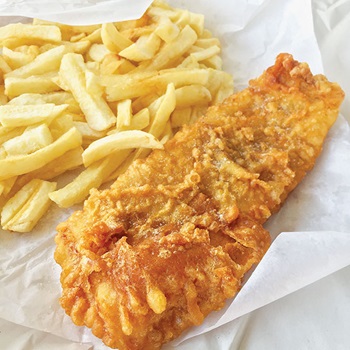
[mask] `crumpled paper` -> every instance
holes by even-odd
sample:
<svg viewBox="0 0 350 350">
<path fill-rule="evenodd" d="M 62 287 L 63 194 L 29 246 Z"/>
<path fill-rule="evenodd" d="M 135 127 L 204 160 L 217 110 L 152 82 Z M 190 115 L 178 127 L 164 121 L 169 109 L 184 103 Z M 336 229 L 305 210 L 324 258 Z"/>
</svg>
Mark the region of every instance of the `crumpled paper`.
<svg viewBox="0 0 350 350">
<path fill-rule="evenodd" d="M 20 16 L 32 18 L 39 18 L 45 20 L 63 23 L 70 25 L 89 25 L 112 22 L 131 19 L 135 19 L 141 17 L 145 10 L 152 2 L 152 0 L 139 0 L 135 1 L 123 0 L 69 0 L 51 1 L 29 0 L 20 1 L 16 0 L 8 0 L 4 1 L 0 1 L 0 14 L 3 16 Z"/>
<path fill-rule="evenodd" d="M 278 300 L 343 268 L 350 265 L 350 206 L 350 126 L 341 115 L 326 140 L 323 152 L 314 169 L 290 196 L 281 211 L 270 219 L 266 226 L 275 239 L 270 249 L 233 301 L 228 301 L 225 309 L 211 314 L 200 327 L 195 327 L 164 348 L 233 349 L 237 348 L 252 311 Z M 53 261 L 55 226 L 78 207 L 64 211 L 52 206 L 46 216 L 31 234 L 11 234 L 0 231 L 0 331 L 0 346 L 11 350 L 25 347 L 59 349 L 63 348 L 103 350 L 107 348 L 87 328 L 74 326 L 58 304 L 60 289 L 59 277 L 60 269 Z M 205 14 L 207 27 L 222 40 L 225 70 L 233 74 L 236 90 L 246 87 L 249 79 L 258 76 L 267 67 L 272 65 L 277 54 L 281 52 L 291 52 L 297 60 L 308 62 L 314 73 L 322 73 L 322 58 L 314 31 L 311 4 L 302 0 L 280 1 L 276 0 L 216 1 L 215 6 L 207 0 L 174 1 L 170 4 Z M 35 7 L 29 5 L 34 1 L 21 1 L 21 10 L 9 7 L 12 12 L 5 14 L 34 16 L 66 23 L 85 24 L 120 20 L 112 13 L 106 14 L 105 10 L 88 11 L 98 2 L 89 1 L 59 2 L 60 10 L 43 3 Z M 113 3 L 115 13 L 123 13 L 123 1 L 101 1 L 100 6 Z M 139 10 L 138 15 L 142 13 L 150 1 L 135 1 L 128 7 Z M 217 343 L 210 342 L 205 333 L 215 328 Z M 79 11 L 79 16 L 70 16 L 75 6 Z M 284 328 L 275 325 L 277 331 L 283 335 Z M 4 15 L 3 8 L 0 2 L 0 13 Z M 54 17 L 43 17 L 50 12 Z M 223 326 L 229 322 L 229 327 Z"/>
</svg>

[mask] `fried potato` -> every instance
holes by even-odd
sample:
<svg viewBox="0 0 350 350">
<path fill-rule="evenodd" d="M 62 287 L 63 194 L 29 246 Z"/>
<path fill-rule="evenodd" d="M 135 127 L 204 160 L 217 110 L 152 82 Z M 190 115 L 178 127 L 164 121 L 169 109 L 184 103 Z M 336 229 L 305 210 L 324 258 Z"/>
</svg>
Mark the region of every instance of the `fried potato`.
<svg viewBox="0 0 350 350">
<path fill-rule="evenodd" d="M 38 25 L 34 26 L 30 24 L 15 23 L 17 24 L 10 24 L 0 28 L 0 45 L 6 46 L 6 41 L 9 39 L 14 39 L 18 41 L 8 41 L 7 44 L 11 43 L 11 47 L 15 42 L 17 47 L 20 43 L 28 44 L 34 42 L 51 42 L 55 43 L 60 42 L 62 38 L 60 29 L 55 26 Z"/>
<path fill-rule="evenodd" d="M 207 84 L 209 77 L 209 70 L 207 69 L 170 68 L 156 72 L 131 73 L 127 76 L 122 75 L 103 77 L 102 80 L 102 85 L 106 86 L 106 97 L 108 101 L 116 101 L 126 99 L 131 99 L 157 91 L 161 92 L 166 90 L 166 88 L 169 83 L 173 83 L 177 87 L 194 84 L 203 85 Z"/>
<path fill-rule="evenodd" d="M 116 122 L 116 118 L 106 102 L 101 96 L 93 96 L 87 91 L 86 86 L 85 71 L 86 69 L 83 57 L 77 54 L 69 53 L 63 56 L 59 73 L 60 77 L 78 102 L 82 111 L 84 112 L 87 122 L 91 128 L 100 131 L 105 130 L 111 127 Z"/>
<path fill-rule="evenodd" d="M 151 59 L 156 53 L 159 49 L 161 42 L 161 38 L 154 33 L 151 34 L 140 36 L 137 41 L 129 46 L 123 50 L 119 52 L 119 55 L 132 61 L 140 62 L 142 61 Z"/>
<path fill-rule="evenodd" d="M 58 91 L 61 89 L 53 80 L 54 75 L 50 73 L 37 76 L 31 76 L 26 78 L 16 77 L 9 77 L 5 79 L 5 94 L 10 98 L 18 96 L 25 93 L 43 93 L 41 94 Z"/>
<path fill-rule="evenodd" d="M 133 42 L 126 37 L 121 34 L 113 23 L 104 23 L 106 24 L 102 24 L 101 33 L 102 42 L 109 51 L 114 53 L 118 53 L 129 46 L 133 44 Z"/>
<path fill-rule="evenodd" d="M 3 147 L 8 156 L 12 156 L 30 154 L 40 149 L 49 145 L 53 142 L 53 138 L 51 132 L 46 124 L 41 124 L 35 127 L 27 129 L 24 133 L 19 136 L 10 139 L 2 144 L 2 148 Z"/>
<path fill-rule="evenodd" d="M 159 70 L 164 68 L 168 68 L 171 62 L 176 62 L 176 60 L 188 51 L 198 38 L 196 32 L 187 24 L 181 31 L 178 36 L 176 41 L 172 41 L 163 45 L 158 54 L 149 61 L 141 64 L 140 68 L 151 71 L 152 70 Z"/>
<path fill-rule="evenodd" d="M 131 122 L 132 112 L 132 108 L 131 103 L 132 103 L 131 99 L 127 99 L 118 103 L 117 110 L 117 130 L 121 130 L 126 127 L 130 126 Z"/>
<path fill-rule="evenodd" d="M 59 115 L 65 110 L 67 109 L 68 105 L 63 105 L 57 106 L 53 104 L 29 105 L 16 105 L 9 104 L 0 106 L 0 122 L 3 126 L 8 127 L 14 127 L 31 125 L 40 122 L 50 122 Z"/>
<path fill-rule="evenodd" d="M 2 170 L 0 174 L 0 181 L 17 175 L 24 174 L 37 169 L 43 166 L 54 159 L 59 157 L 69 150 L 77 147 L 81 145 L 82 141 L 81 135 L 76 128 L 73 127 L 59 138 L 47 146 L 42 148 L 35 152 L 27 155 L 23 155 L 7 157 L 4 159 L 0 159 L 0 167 Z"/>
<path fill-rule="evenodd" d="M 36 19 L 30 24 L 13 24 L 0 28 L 0 169 L 0 199 L 2 207 L 8 205 L 4 213 L 3 228 L 11 230 L 29 230 L 45 210 L 39 209 L 40 216 L 29 213 L 34 208 L 27 200 L 36 198 L 37 189 L 42 188 L 45 198 L 43 208 L 48 206 L 49 198 L 62 207 L 68 207 L 84 200 L 91 189 L 117 177 L 125 171 L 134 159 L 145 156 L 153 149 L 161 148 L 182 125 L 191 123 L 201 116 L 207 107 L 227 97 L 233 90 L 232 77 L 222 71 L 221 44 L 204 26 L 204 16 L 185 10 L 174 8 L 161 0 L 156 0 L 140 19 L 89 26 L 73 26 Z M 42 182 L 65 174 L 73 169 L 76 177 L 61 189 Z"/>
<path fill-rule="evenodd" d="M 112 154 L 101 160 L 92 164 L 83 171 L 71 182 L 64 187 L 49 194 L 50 199 L 56 203 L 59 206 L 63 208 L 67 208 L 84 200 L 88 195 L 92 188 L 98 188 L 110 175 L 128 156 L 131 152 L 131 150 L 125 149 Z"/>
<path fill-rule="evenodd" d="M 144 148 L 159 149 L 163 148 L 162 144 L 158 141 L 156 139 L 151 133 L 147 133 L 139 130 L 129 130 L 115 133 L 95 141 L 88 146 L 82 155 L 83 159 L 83 162 L 86 167 L 90 165 L 94 162 L 100 159 L 105 157 L 109 154 L 118 150 L 125 149 L 140 148 Z"/>
<path fill-rule="evenodd" d="M 0 71 L 2 74 L 6 74 L 11 72 L 11 68 L 8 64 L 3 56 L 0 56 Z M 3 48 L 3 52 L 4 50 L 5 49 L 7 48 Z M 4 56 L 4 53 L 3 54 Z"/>
<path fill-rule="evenodd" d="M 63 56 L 69 49 L 64 45 L 59 46 L 51 49 L 39 55 L 33 60 L 29 63 L 18 68 L 6 74 L 4 78 L 11 77 L 15 77 L 26 78 L 34 75 L 43 74 L 54 71 L 58 71 Z"/>
<path fill-rule="evenodd" d="M 205 86 L 199 85 L 187 85 L 182 87 L 175 90 L 176 102 L 176 108 L 182 108 L 189 107 L 193 105 L 208 105 L 212 99 L 211 93 Z"/>
<path fill-rule="evenodd" d="M 3 180 L 3 182 L 10 180 L 14 180 L 13 186 L 6 192 L 16 193 L 22 187 L 30 181 L 34 179 L 50 180 L 70 170 L 76 169 L 83 164 L 82 158 L 83 147 L 78 147 L 68 151 L 61 156 L 44 165 L 44 166 L 35 170 L 20 176 L 11 178 L 7 180 Z"/>
<path fill-rule="evenodd" d="M 51 182 L 35 179 L 26 185 L 11 198 L 7 202 L 4 206 L 1 213 L 1 224 L 4 229 L 7 230 L 19 232 L 30 232 L 32 229 L 47 210 L 51 203 L 49 197 L 49 193 L 55 190 L 56 186 L 56 182 Z"/>
</svg>

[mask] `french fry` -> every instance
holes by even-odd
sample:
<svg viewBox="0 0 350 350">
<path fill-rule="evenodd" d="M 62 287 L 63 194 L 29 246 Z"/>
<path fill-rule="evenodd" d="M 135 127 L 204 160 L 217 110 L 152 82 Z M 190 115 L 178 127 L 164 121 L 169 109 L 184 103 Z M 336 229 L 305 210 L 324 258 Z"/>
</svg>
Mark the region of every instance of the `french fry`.
<svg viewBox="0 0 350 350">
<path fill-rule="evenodd" d="M 4 74 L 6 74 L 11 72 L 11 68 L 6 61 L 3 56 L 0 56 L 0 71 Z M 3 48 L 3 52 L 4 50 L 5 49 L 7 48 Z"/>
<path fill-rule="evenodd" d="M 101 36 L 103 43 L 107 49 L 111 52 L 116 53 L 118 53 L 129 46 L 133 44 L 133 42 L 126 37 L 121 34 L 118 30 L 113 23 L 106 23 L 102 25 L 101 34 Z"/>
<path fill-rule="evenodd" d="M 133 102 L 129 99 L 128 99 L 118 103 L 117 110 L 117 130 L 121 130 L 126 127 L 130 126 L 131 122 L 132 112 L 132 108 L 131 103 Z"/>
<path fill-rule="evenodd" d="M 54 140 L 56 140 L 75 126 L 73 121 L 73 117 L 72 115 L 68 113 L 64 113 L 59 116 L 52 121 L 49 126 L 52 135 Z"/>
<path fill-rule="evenodd" d="M 60 87 L 55 83 L 54 84 L 53 79 L 54 75 L 50 73 L 38 76 L 33 76 L 25 78 L 9 77 L 5 79 L 5 91 L 6 95 L 12 98 L 20 95 L 26 93 L 45 93 L 59 91 Z"/>
<path fill-rule="evenodd" d="M 26 127 L 18 127 L 14 128 L 10 127 L 6 127 L 0 126 L 0 145 L 9 140 L 20 135 L 24 132 L 25 128 Z"/>
<path fill-rule="evenodd" d="M 93 164 L 80 173 L 75 179 L 64 187 L 49 194 L 50 199 L 56 203 L 59 207 L 66 208 L 83 201 L 88 195 L 92 188 L 98 188 L 109 176 L 128 156 L 131 152 L 131 150 L 123 149 Z"/>
<path fill-rule="evenodd" d="M 166 125 L 166 124 L 175 108 L 176 104 L 176 96 L 174 84 L 170 83 L 168 86 L 165 94 L 158 100 L 160 101 L 159 106 L 153 116 L 151 112 L 151 121 L 150 126 L 145 130 L 157 138 L 161 135 Z"/>
<path fill-rule="evenodd" d="M 132 130 L 128 131 L 123 131 L 109 135 L 93 142 L 89 146 L 83 153 L 83 162 L 86 167 L 99 160 L 105 157 L 110 153 L 123 149 L 142 148 L 160 149 L 164 147 L 162 145 L 152 134 L 137 130 Z"/>
<path fill-rule="evenodd" d="M 178 26 L 169 19 L 169 17 L 163 16 L 161 16 L 160 19 L 159 24 L 156 28 L 154 32 L 165 42 L 168 43 L 174 40 L 179 34 L 180 30 Z"/>
<path fill-rule="evenodd" d="M 126 99 L 133 99 L 140 96 L 149 94 L 155 91 L 165 92 L 168 83 L 173 83 L 176 88 L 186 85 L 196 84 L 203 85 L 207 84 L 209 77 L 209 69 L 191 69 L 185 68 L 179 69 L 175 68 L 171 68 L 155 72 L 130 73 L 128 76 L 111 76 L 102 78 L 102 85 L 106 86 L 106 97 L 108 101 L 116 101 Z"/>
<path fill-rule="evenodd" d="M 1 181 L 4 182 L 10 180 L 15 180 L 13 186 L 10 190 L 14 194 L 19 191 L 22 187 L 33 179 L 50 180 L 66 172 L 67 171 L 75 169 L 82 165 L 82 157 L 83 147 L 78 147 L 68 151 L 61 156 L 46 164 L 44 166 L 26 174 L 6 180 Z M 4 194 L 7 194 L 9 191 L 6 193 L 4 190 Z"/>
<path fill-rule="evenodd" d="M 31 125 L 40 122 L 50 122 L 59 115 L 65 110 L 67 109 L 68 105 L 61 105 L 57 106 L 53 104 L 29 105 L 11 105 L 7 104 L 7 105 L 0 106 L 0 122 L 3 126 L 8 127 L 14 127 Z"/>
<path fill-rule="evenodd" d="M 90 48 L 88 52 L 88 55 L 90 59 L 96 62 L 102 62 L 105 57 L 106 56 L 110 54 L 110 52 L 105 45 L 94 43 Z"/>
<path fill-rule="evenodd" d="M 151 120 L 149 127 L 146 128 L 146 131 L 158 139 L 164 131 L 171 114 L 174 110 L 176 105 L 176 97 L 174 83 L 170 83 L 167 88 L 166 93 L 157 100 L 150 106 L 150 110 Z M 146 157 L 150 150 L 140 148 L 135 154 L 135 159 Z"/>
<path fill-rule="evenodd" d="M 135 114 L 131 116 L 130 126 L 122 126 L 119 131 L 117 128 L 111 130 L 106 134 L 108 135 L 113 134 L 120 131 L 131 130 L 142 130 L 146 128 L 149 125 L 150 121 L 150 116 L 149 109 L 147 108 L 143 108 Z"/>
<path fill-rule="evenodd" d="M 178 109 L 174 110 L 171 116 L 171 124 L 174 129 L 181 127 L 186 124 L 189 124 L 191 117 L 192 110 L 189 106 L 188 108 Z"/>
<path fill-rule="evenodd" d="M 129 130 L 140 130 L 144 129 L 149 125 L 150 119 L 150 114 L 148 108 L 143 108 L 143 109 L 139 111 L 134 115 L 132 116 L 131 121 L 129 128 Z"/>
<path fill-rule="evenodd" d="M 93 129 L 100 131 L 108 129 L 116 122 L 116 118 L 106 102 L 101 96 L 91 96 L 86 89 L 85 68 L 83 57 L 76 54 L 68 53 L 63 57 L 59 73 L 60 77 L 69 88 L 69 89 L 79 104 L 81 109 L 84 113 L 89 126 Z"/>
<path fill-rule="evenodd" d="M 56 187 L 56 183 L 35 179 L 27 184 L 10 199 L 4 206 L 1 213 L 1 224 L 4 229 L 7 230 L 19 232 L 30 232 L 39 220 L 46 212 L 51 203 L 51 202 L 48 196 L 50 192 L 54 191 Z"/>
<path fill-rule="evenodd" d="M 78 121 L 74 121 L 73 124 L 78 130 L 81 134 L 83 138 L 94 139 L 98 139 L 103 137 L 106 136 L 106 132 L 102 131 L 98 131 L 91 129 L 87 123 L 86 122 Z"/>
<path fill-rule="evenodd" d="M 197 62 L 209 59 L 214 56 L 221 52 L 220 47 L 215 45 L 211 47 L 203 49 L 204 48 L 199 48 L 199 50 L 196 50 L 190 54 Z"/>
<path fill-rule="evenodd" d="M 61 33 L 59 28 L 55 26 L 37 25 L 26 24 L 18 23 L 10 24 L 6 26 L 0 28 L 0 44 L 9 39 L 16 38 L 20 38 L 19 42 L 24 42 L 27 44 L 33 42 L 46 42 L 44 41 L 53 42 L 60 42 L 62 38 Z"/>
<path fill-rule="evenodd" d="M 153 60 L 143 62 L 139 67 L 149 71 L 154 70 L 158 70 L 169 67 L 170 63 L 175 61 L 181 56 L 188 51 L 198 38 L 196 32 L 187 24 L 181 31 L 176 39 L 168 43 L 164 44 L 158 53 L 151 59 Z"/>
<path fill-rule="evenodd" d="M 119 52 L 119 56 L 124 57 L 130 60 L 138 62 L 151 59 L 155 55 L 158 50 L 160 46 L 161 42 L 160 38 L 155 34 L 151 33 L 152 34 L 140 36 L 137 41 L 123 50 Z"/>
<path fill-rule="evenodd" d="M 69 150 L 77 147 L 81 145 L 82 141 L 81 135 L 76 128 L 72 128 L 49 145 L 35 152 L 28 155 L 24 155 L 9 157 L 0 160 L 0 167 L 2 170 L 0 174 L 0 181 L 15 176 L 27 173 L 35 170 L 43 166 L 54 159 L 59 157 Z"/>
<path fill-rule="evenodd" d="M 126 171 L 131 164 L 136 158 L 135 157 L 136 153 L 137 152 L 133 151 L 129 153 L 129 154 L 125 159 L 114 171 L 110 173 L 108 177 L 105 178 L 103 182 L 108 182 L 116 179 L 117 178 Z"/>
<path fill-rule="evenodd" d="M 206 67 L 211 68 L 215 70 L 222 70 L 222 67 L 223 63 L 221 57 L 217 55 L 216 55 L 209 58 L 202 61 L 202 62 Z"/>
<path fill-rule="evenodd" d="M 2 53 L 4 60 L 10 69 L 7 73 L 10 73 L 13 69 L 17 69 L 33 61 L 36 56 L 33 52 L 24 52 L 16 51 L 12 50 L 5 46 L 2 49 Z"/>
<path fill-rule="evenodd" d="M 182 108 L 189 107 L 193 105 L 208 105 L 212 99 L 210 91 L 205 87 L 201 85 L 189 85 L 181 87 L 175 90 L 176 100 L 176 108 Z"/>
<path fill-rule="evenodd" d="M 27 105 L 32 105 L 45 104 L 47 101 L 43 98 L 44 94 L 30 93 L 25 93 L 16 97 L 15 97 L 8 102 L 8 105 L 18 105 L 22 106 Z"/>
<path fill-rule="evenodd" d="M 46 124 L 41 124 L 35 127 L 27 129 L 24 133 L 5 142 L 4 142 L 2 146 L 6 152 L 8 156 L 24 155 L 32 153 L 42 148 L 47 146 L 53 142 L 53 138 L 49 129 Z"/>
<path fill-rule="evenodd" d="M 81 41 L 85 41 L 93 44 L 95 43 L 99 44 L 102 43 L 101 32 L 101 28 L 98 28 L 96 29 L 85 37 L 86 38 L 82 38 Z"/>
<path fill-rule="evenodd" d="M 63 55 L 68 51 L 67 47 L 63 45 L 60 45 L 37 56 L 34 60 L 29 63 L 18 68 L 6 74 L 5 77 L 15 77 L 26 78 L 34 75 L 43 74 L 54 71 L 58 71 Z"/>
<path fill-rule="evenodd" d="M 101 63 L 100 67 L 100 71 L 102 75 L 109 75 L 117 73 L 118 70 L 125 60 L 114 54 L 110 53 L 106 55 L 105 55 Z"/>
<path fill-rule="evenodd" d="M 12 99 L 7 103 L 10 105 L 25 105 L 46 104 L 46 103 L 51 104 L 59 105 L 66 104 L 67 106 L 67 111 L 71 111 L 71 105 L 74 104 L 73 96 L 68 92 L 62 91 L 58 91 L 60 92 L 55 92 L 42 94 L 32 93 L 26 93 L 18 96 Z"/>
</svg>

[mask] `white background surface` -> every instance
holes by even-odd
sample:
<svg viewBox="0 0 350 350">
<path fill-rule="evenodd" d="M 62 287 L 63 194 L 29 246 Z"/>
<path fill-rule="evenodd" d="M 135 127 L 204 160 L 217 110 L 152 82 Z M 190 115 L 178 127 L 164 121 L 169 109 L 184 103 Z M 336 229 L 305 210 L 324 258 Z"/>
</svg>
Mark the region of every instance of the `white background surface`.
<svg viewBox="0 0 350 350">
<path fill-rule="evenodd" d="M 350 47 L 348 43 L 350 30 L 350 0 L 336 1 L 312 0 L 313 22 L 308 17 L 308 1 L 283 1 L 273 0 L 244 2 L 248 8 L 231 6 L 235 1 L 227 0 L 214 2 L 207 0 L 186 1 L 172 1 L 177 4 L 184 4 L 195 12 L 199 5 L 206 15 L 208 27 L 214 32 L 223 33 L 234 29 L 235 35 L 223 34 L 221 39 L 224 45 L 224 57 L 227 67 L 232 68 L 237 89 L 247 84 L 246 76 L 254 77 L 260 74 L 263 69 L 272 64 L 276 53 L 281 51 L 298 52 L 297 59 L 312 62 L 311 68 L 316 72 L 321 70 L 323 65 L 325 73 L 330 80 L 338 82 L 350 97 Z M 165 348 L 186 350 L 195 349 L 279 349 L 283 350 L 296 349 L 350 349 L 350 266 L 340 269 L 341 263 L 330 266 L 337 271 L 267 305 L 209 332 L 175 346 L 170 344 Z M 25 248 L 16 246 L 13 240 L 2 238 L 1 243 L 6 250 L 6 256 L 1 256 L 8 262 L 0 267 L 0 315 L 12 316 L 0 319 L 0 348 L 12 350 L 31 349 L 91 349 L 93 345 L 72 342 L 63 338 L 63 334 L 75 339 L 69 330 L 60 332 L 60 337 L 49 334 L 54 324 L 57 328 L 61 326 L 56 319 L 49 320 L 45 312 L 48 302 L 53 313 L 61 313 L 54 301 L 44 300 L 32 303 L 30 299 L 26 302 L 30 290 L 57 287 L 55 280 L 58 270 L 43 271 L 43 265 L 37 265 L 27 255 Z M 304 230 L 312 218 L 314 230 L 346 231 L 350 226 L 349 192 L 347 187 L 345 191 L 336 193 L 330 199 L 313 202 L 317 207 L 315 218 L 303 215 L 305 211 L 298 199 L 298 193 L 293 196 L 281 213 L 274 220 L 282 230 Z M 300 192 L 306 192 L 311 188 L 344 176 L 343 182 L 349 181 L 348 164 L 344 164 L 344 169 L 338 166 L 343 154 L 350 149 L 336 144 L 337 155 L 331 152 L 333 146 L 332 139 L 336 140 L 347 124 L 340 124 L 339 128 L 334 130 L 326 152 L 327 173 L 335 176 L 329 178 L 322 172 L 315 171 L 302 186 Z M 269 17 L 280 7 L 287 7 L 290 22 Z M 11 257 L 16 249 L 23 249 L 23 259 L 32 262 L 21 265 Z M 45 227 L 39 227 L 35 236 L 45 242 L 52 239 L 53 231 L 45 238 Z M 350 101 L 348 96 L 342 107 L 342 114 L 350 122 Z M 317 43 L 303 37 L 303 33 L 309 33 L 314 23 Z M 30 279 L 27 284 L 23 277 L 31 272 L 37 275 L 37 282 L 34 288 Z M 31 329 L 41 316 L 48 325 L 41 327 L 42 331 Z M 53 257 L 50 249 L 40 253 L 38 259 L 49 260 Z M 20 284 L 21 293 L 14 287 L 14 294 L 2 286 Z M 295 213 L 292 222 L 297 221 L 297 225 L 287 224 L 288 213 Z M 41 245 L 35 246 L 35 239 L 27 237 L 35 247 L 32 254 L 41 250 Z M 83 340 L 91 340 L 88 330 L 81 335 Z M 332 255 L 337 255 L 342 248 L 335 245 Z M 285 274 L 285 284 L 296 276 Z M 25 307 L 19 308 L 14 301 L 17 297 Z M 231 18 L 236 28 L 226 28 Z M 97 340 L 94 349 L 103 349 Z M 301 257 L 294 253 L 295 265 Z M 9 277 L 4 271 L 10 269 L 14 271 Z M 333 175 L 332 164 L 337 164 L 337 170 Z M 331 217 L 327 217 L 328 209 L 332 205 Z M 222 11 L 225 6 L 230 7 L 233 11 Z M 304 3 L 305 9 L 293 5 Z M 54 218 L 57 212 L 53 210 L 50 214 Z M 318 260 L 322 264 L 327 265 L 327 261 Z M 300 276 L 305 271 L 301 265 Z M 294 23 L 296 30 L 289 30 Z M 28 319 L 28 314 L 32 315 L 32 319 Z M 255 46 L 250 46 L 253 39 Z M 272 232 L 275 226 L 271 223 Z M 318 194 L 323 195 L 322 189 Z M 17 257 L 21 255 L 17 250 Z"/>
</svg>

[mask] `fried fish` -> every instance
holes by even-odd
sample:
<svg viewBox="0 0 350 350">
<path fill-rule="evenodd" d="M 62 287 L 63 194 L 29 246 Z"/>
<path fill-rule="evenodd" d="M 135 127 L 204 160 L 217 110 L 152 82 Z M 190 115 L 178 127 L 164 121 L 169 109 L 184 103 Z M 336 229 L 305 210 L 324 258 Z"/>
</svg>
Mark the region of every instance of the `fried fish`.
<svg viewBox="0 0 350 350">
<path fill-rule="evenodd" d="M 261 225 L 282 205 L 287 196 L 313 167 L 327 133 L 336 119 L 344 94 L 338 85 L 330 82 L 322 75 L 312 75 L 307 64 L 296 62 L 290 54 L 279 54 L 274 66 L 270 67 L 257 79 L 250 81 L 248 88 L 229 97 L 221 104 L 212 107 L 194 125 L 186 126 L 165 144 L 164 150 L 155 150 L 145 159 L 135 161 L 128 169 L 109 189 L 101 191 L 93 190 L 83 209 L 74 213 L 68 220 L 57 227 L 55 260 L 62 266 L 61 282 L 62 290 L 61 305 L 76 324 L 91 327 L 94 334 L 112 348 L 154 350 L 178 336 L 189 327 L 200 324 L 209 313 L 223 307 L 226 300 L 233 297 L 240 288 L 245 273 L 260 261 L 270 244 L 270 235 Z"/>
</svg>

